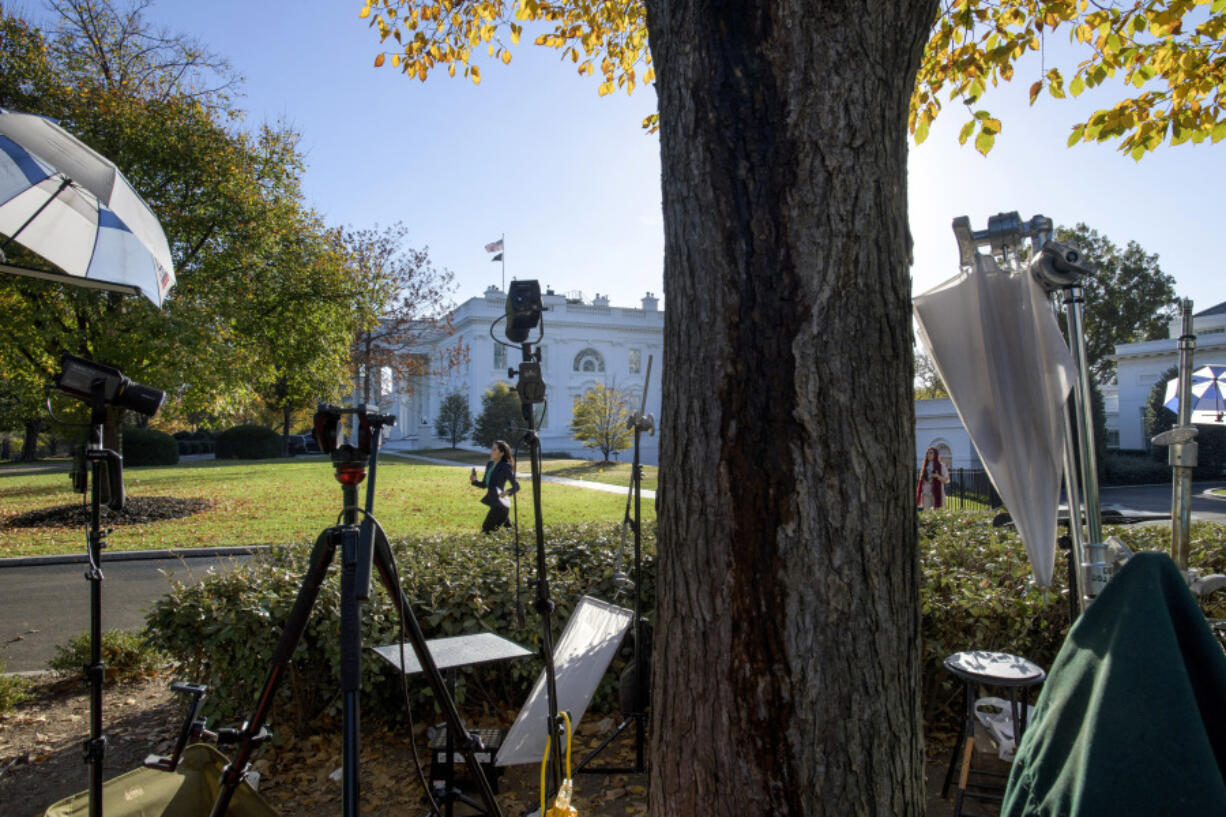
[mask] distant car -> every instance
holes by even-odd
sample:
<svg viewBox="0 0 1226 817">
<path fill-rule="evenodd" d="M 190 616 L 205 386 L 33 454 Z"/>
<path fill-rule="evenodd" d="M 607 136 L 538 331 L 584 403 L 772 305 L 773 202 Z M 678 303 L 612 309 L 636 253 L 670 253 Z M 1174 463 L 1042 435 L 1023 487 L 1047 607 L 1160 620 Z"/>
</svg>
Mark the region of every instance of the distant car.
<svg viewBox="0 0 1226 817">
<path fill-rule="evenodd" d="M 294 456 L 306 453 L 305 443 L 302 435 L 287 435 L 287 455 Z"/>
<path fill-rule="evenodd" d="M 313 434 L 301 435 L 304 442 L 305 453 L 322 453 L 320 448 L 313 435 Z"/>
</svg>

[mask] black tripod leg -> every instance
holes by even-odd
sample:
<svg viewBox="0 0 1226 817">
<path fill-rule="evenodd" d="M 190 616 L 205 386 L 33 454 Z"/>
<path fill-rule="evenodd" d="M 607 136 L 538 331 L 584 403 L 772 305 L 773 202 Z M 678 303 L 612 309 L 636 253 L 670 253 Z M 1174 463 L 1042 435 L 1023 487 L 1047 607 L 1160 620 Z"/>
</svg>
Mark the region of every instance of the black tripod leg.
<svg viewBox="0 0 1226 817">
<path fill-rule="evenodd" d="M 273 702 L 274 696 L 299 642 L 335 551 L 336 543 L 341 528 L 331 528 L 322 532 L 314 545 L 310 558 L 310 564 L 274 654 L 268 675 L 255 707 L 243 728 L 238 745 L 229 764 L 222 773 L 217 797 L 209 817 L 224 817 L 235 792 L 242 781 Z"/>
<path fill-rule="evenodd" d="M 347 525 L 341 532 L 341 616 L 340 620 L 341 650 L 340 680 L 343 699 L 342 810 L 343 817 L 355 817 L 358 813 L 360 794 L 359 759 L 360 749 L 361 632 L 361 603 L 358 598 L 359 528 Z"/>
<path fill-rule="evenodd" d="M 492 788 L 477 758 L 468 731 L 463 725 L 453 699 L 442 676 L 429 651 L 425 637 L 405 595 L 395 579 L 392 569 L 393 560 L 389 543 L 382 528 L 376 526 L 373 561 L 385 588 L 401 616 L 414 651 L 433 693 L 435 701 L 443 711 L 449 734 L 462 737 L 459 746 L 473 779 L 477 781 L 487 817 L 503 817 Z"/>
</svg>

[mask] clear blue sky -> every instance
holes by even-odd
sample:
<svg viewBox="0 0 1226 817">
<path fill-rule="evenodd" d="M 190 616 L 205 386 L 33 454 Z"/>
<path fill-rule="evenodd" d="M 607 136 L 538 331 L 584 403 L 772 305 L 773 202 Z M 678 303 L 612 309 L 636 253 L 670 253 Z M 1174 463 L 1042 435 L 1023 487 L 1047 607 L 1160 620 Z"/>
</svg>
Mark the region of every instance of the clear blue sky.
<svg viewBox="0 0 1226 817">
<path fill-rule="evenodd" d="M 248 125 L 280 120 L 300 131 L 308 167 L 304 185 L 309 200 L 331 223 L 368 227 L 400 220 L 409 225 L 412 244 L 429 246 L 434 262 L 455 272 L 460 301 L 501 280 L 483 245 L 506 233 L 507 277 L 536 277 L 557 290 L 609 294 L 615 305 L 636 305 L 646 290 L 662 294 L 662 226 L 657 138 L 643 134 L 639 122 L 656 107 L 652 88 L 600 98 L 595 82 L 525 36 L 509 67 L 483 60 L 481 86 L 440 72 L 423 83 L 389 67 L 373 69 L 378 37 L 358 18 L 362 0 L 305 0 L 293 3 L 161 0 L 147 12 L 154 22 L 197 36 L 203 44 L 229 59 L 245 80 Z M 1165 147 L 1136 164 L 1109 144 L 1065 147 L 1069 129 L 1090 107 L 1084 98 L 1071 104 L 1043 98 L 1033 109 L 1026 105 L 1028 87 L 1041 71 L 1037 61 L 984 100 L 1006 127 L 988 159 L 955 139 L 965 117 L 957 105 L 947 107 L 925 144 L 911 148 L 909 198 L 915 250 L 914 291 L 921 292 L 956 273 L 957 253 L 950 222 L 964 214 L 980 230 L 996 212 L 1018 210 L 1024 219 L 1041 212 L 1066 226 L 1083 220 L 1121 245 L 1133 239 L 1160 258 L 1162 269 L 1175 277 L 1179 296 L 1193 298 L 1198 310 L 1226 300 L 1226 277 L 1221 270 L 1222 183 L 1226 178 L 1226 144 Z"/>
</svg>

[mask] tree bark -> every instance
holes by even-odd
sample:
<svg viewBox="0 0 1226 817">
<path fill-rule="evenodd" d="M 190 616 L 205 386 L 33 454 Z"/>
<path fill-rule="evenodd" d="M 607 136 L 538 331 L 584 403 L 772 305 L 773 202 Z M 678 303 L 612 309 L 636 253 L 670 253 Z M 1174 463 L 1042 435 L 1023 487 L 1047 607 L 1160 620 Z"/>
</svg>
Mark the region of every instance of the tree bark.
<svg viewBox="0 0 1226 817">
<path fill-rule="evenodd" d="M 652 698 L 651 815 L 922 815 L 924 808 L 920 687 L 918 564 L 913 497 L 913 372 L 906 196 L 906 110 L 921 50 L 937 8 L 934 0 L 844 3 L 809 0 L 646 0 L 660 111 L 666 296 L 659 516 L 659 577 Z"/>
<path fill-rule="evenodd" d="M 24 431 L 22 448 L 19 458 L 19 462 L 35 462 L 38 458 L 38 437 L 45 425 L 41 419 L 24 421 Z"/>
</svg>

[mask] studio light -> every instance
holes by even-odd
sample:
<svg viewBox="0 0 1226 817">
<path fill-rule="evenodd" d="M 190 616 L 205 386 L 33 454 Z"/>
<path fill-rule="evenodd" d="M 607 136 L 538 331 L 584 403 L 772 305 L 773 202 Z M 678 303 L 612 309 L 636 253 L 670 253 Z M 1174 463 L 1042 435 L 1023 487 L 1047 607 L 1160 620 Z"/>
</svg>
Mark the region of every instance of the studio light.
<svg viewBox="0 0 1226 817">
<path fill-rule="evenodd" d="M 530 331 L 539 324 L 543 310 L 543 305 L 539 283 L 535 280 L 512 281 L 509 288 L 506 303 L 506 338 L 515 343 L 522 343 L 527 341 Z"/>
<path fill-rule="evenodd" d="M 55 378 L 55 387 L 65 393 L 89 403 L 99 402 L 130 410 L 151 418 L 159 409 L 164 399 L 164 391 L 133 382 L 116 368 L 64 353 L 61 362 L 62 371 Z"/>
</svg>

